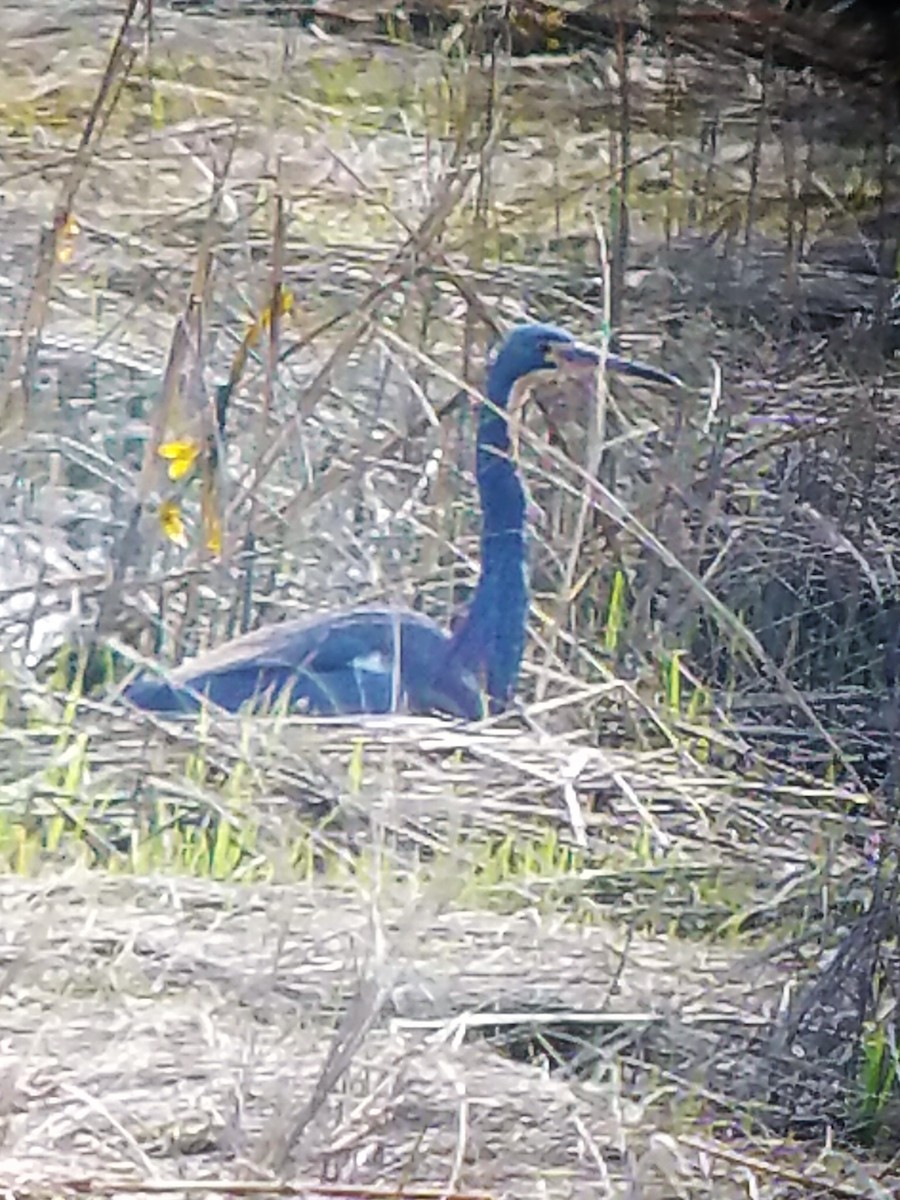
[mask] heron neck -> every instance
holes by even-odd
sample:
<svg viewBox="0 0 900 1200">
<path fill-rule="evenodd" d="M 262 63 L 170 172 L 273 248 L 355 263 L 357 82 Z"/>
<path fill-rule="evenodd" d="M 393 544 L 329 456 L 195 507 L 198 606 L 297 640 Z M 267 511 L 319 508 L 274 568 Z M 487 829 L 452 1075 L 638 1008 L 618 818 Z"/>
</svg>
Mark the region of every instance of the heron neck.
<svg viewBox="0 0 900 1200">
<path fill-rule="evenodd" d="M 481 566 L 477 587 L 467 614 L 452 638 L 451 652 L 462 667 L 484 677 L 492 711 L 500 711 L 510 700 L 519 671 L 524 644 L 528 605 L 528 584 L 526 566 L 526 497 L 521 477 L 509 456 L 510 444 L 505 412 L 512 384 L 490 377 L 486 394 L 494 407 L 483 406 L 480 412 L 476 454 L 476 475 L 482 513 Z"/>
</svg>

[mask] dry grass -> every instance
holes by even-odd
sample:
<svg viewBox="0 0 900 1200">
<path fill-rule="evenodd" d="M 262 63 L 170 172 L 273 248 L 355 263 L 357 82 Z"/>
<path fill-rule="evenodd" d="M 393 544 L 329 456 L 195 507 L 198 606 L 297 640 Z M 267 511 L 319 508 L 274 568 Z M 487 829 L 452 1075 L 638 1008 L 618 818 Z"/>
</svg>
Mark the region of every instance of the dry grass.
<svg viewBox="0 0 900 1200">
<path fill-rule="evenodd" d="M 641 46 L 602 59 L 516 61 L 468 52 L 466 28 L 437 48 L 359 43 L 247 19 L 187 18 L 154 5 L 152 28 L 113 3 L 85 12 L 5 5 L 0 21 L 0 138 L 4 213 L 0 628 L 6 705 L 0 731 L 1 990 L 0 1184 L 25 1195 L 135 1190 L 289 1177 L 304 1191 L 384 1187 L 519 1196 L 885 1195 L 897 1173 L 890 1105 L 866 1133 L 876 1146 L 850 1153 L 858 1061 L 836 1060 L 827 1037 L 858 1049 L 875 1028 L 894 1038 L 896 853 L 890 772 L 896 771 L 896 535 L 897 387 L 883 354 L 890 275 L 869 269 L 892 241 L 871 224 L 891 198 L 886 144 L 852 144 L 854 117 L 790 75 Z M 250 623 L 372 597 L 418 602 L 447 621 L 475 567 L 470 405 L 451 403 L 461 385 L 476 395 L 488 332 L 529 314 L 596 331 L 611 306 L 630 352 L 681 371 L 693 385 L 682 402 L 614 386 L 597 485 L 581 467 L 591 396 L 552 395 L 523 443 L 526 475 L 545 516 L 535 534 L 535 600 L 522 713 L 472 730 L 431 721 L 211 720 L 191 729 L 124 715 L 115 699 L 54 694 L 35 662 L 66 633 L 173 659 Z M 159 442 L 214 438 L 214 389 L 230 375 L 241 340 L 284 285 L 295 303 L 263 329 L 233 392 L 218 461 L 200 461 L 188 481 L 168 478 Z M 185 522 L 184 546 L 164 537 L 159 511 L 177 499 Z M 223 526 L 223 554 L 210 553 L 203 488 Z M 615 305 L 597 293 L 604 270 L 615 283 Z M 617 230 L 604 263 L 597 227 Z"/>
<path fill-rule="evenodd" d="M 700 1152 L 683 1113 L 696 1106 L 665 1071 L 636 1098 L 617 1065 L 655 1028 L 660 1041 L 682 1021 L 689 1028 L 755 1025 L 766 1016 L 745 1007 L 747 969 L 726 952 L 632 934 L 604 923 L 575 930 L 559 917 L 528 912 L 506 917 L 437 904 L 433 893 L 387 885 L 378 896 L 321 884 L 251 888 L 173 878 L 112 879 L 77 871 L 39 882 L 8 879 L 2 886 L 5 945 L 7 1127 L 2 1182 L 28 1195 L 85 1176 L 95 1180 L 240 1177 L 253 1180 L 272 1163 L 304 1178 L 378 1184 L 381 1179 L 525 1196 L 543 1183 L 553 1194 L 586 1195 L 638 1185 L 646 1195 L 665 1195 L 673 1186 L 697 1194 L 742 1194 L 749 1174 L 717 1156 L 715 1126 L 702 1136 L 708 1153 Z M 507 1059 L 479 1035 L 479 1015 L 502 1029 L 506 1013 L 531 1024 L 535 1039 L 551 1029 L 560 1007 L 574 1024 L 596 1022 L 596 1063 L 590 1076 L 574 1080 Z M 333 1028 L 339 1041 L 362 1015 L 375 990 L 386 1005 L 293 1145 L 296 1117 L 328 1057 Z M 763 969 L 751 980 L 757 997 L 777 998 L 778 971 Z M 842 1177 L 840 1154 L 809 1168 L 816 1185 Z M 790 1194 L 776 1170 L 757 1177 L 766 1194 Z M 802 1168 L 807 1157 L 799 1148 L 780 1157 L 784 1170 Z M 740 1153 L 767 1153 L 763 1138 Z"/>
<path fill-rule="evenodd" d="M 78 833 L 28 863 L 33 879 L 9 878 L 3 886 L 10 1102 L 2 1180 L 35 1194 L 76 1176 L 108 1188 L 111 1180 L 292 1178 L 528 1195 L 539 1185 L 564 1195 L 638 1188 L 646 1195 L 740 1193 L 751 1179 L 768 1195 L 792 1195 L 798 1171 L 815 1190 L 826 1176 L 862 1196 L 883 1166 L 782 1141 L 772 1130 L 796 1112 L 767 1093 L 779 1060 L 778 1028 L 798 967 L 827 928 L 844 929 L 869 890 L 864 859 L 844 843 L 841 819 L 798 794 L 746 791 L 670 755 L 600 751 L 534 735 L 473 733 L 381 721 L 362 728 L 294 720 L 276 737 L 254 726 L 240 756 L 249 775 L 240 798 L 176 773 L 185 738 L 147 755 L 124 730 L 106 735 L 73 799 Z M 178 857 L 177 829 L 213 827 L 221 820 L 235 828 L 232 843 Z M 138 762 L 146 795 L 164 794 L 171 823 L 153 822 L 153 804 L 96 802 L 128 788 Z M 213 725 L 198 742 L 207 767 L 223 762 L 240 737 Z M 66 801 L 46 787 L 26 801 L 31 823 L 50 824 Z M 310 780 L 327 781 L 331 804 L 309 805 Z M 581 814 L 588 849 L 578 850 L 569 825 L 573 810 Z M 114 875 L 78 866 L 101 857 Z M 237 883 L 214 881 L 222 865 Z"/>
</svg>

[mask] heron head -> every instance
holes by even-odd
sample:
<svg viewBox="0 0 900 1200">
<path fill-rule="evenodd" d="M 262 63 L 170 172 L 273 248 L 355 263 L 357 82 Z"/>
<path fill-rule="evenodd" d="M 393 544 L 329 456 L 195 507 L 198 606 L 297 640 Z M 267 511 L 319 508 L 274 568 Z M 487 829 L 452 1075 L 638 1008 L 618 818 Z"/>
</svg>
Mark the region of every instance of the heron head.
<svg viewBox="0 0 900 1200">
<path fill-rule="evenodd" d="M 604 354 L 600 348 L 578 340 L 565 330 L 551 325 L 534 323 L 515 327 L 506 336 L 495 356 L 488 377 L 488 397 L 496 408 L 506 409 L 514 455 L 517 449 L 520 422 L 527 399 L 534 386 L 542 382 L 589 375 L 605 362 L 607 370 L 670 386 L 683 387 L 682 382 L 678 377 L 643 363 L 609 353 Z"/>
<path fill-rule="evenodd" d="M 550 325 L 530 324 L 513 328 L 507 335 L 497 353 L 492 366 L 492 375 L 501 382 L 501 391 L 508 395 L 514 386 L 518 392 L 543 380 L 561 374 L 578 374 L 595 370 L 600 361 L 600 351 L 594 347 L 579 342 L 565 330 Z"/>
<path fill-rule="evenodd" d="M 512 401 L 521 403 L 521 397 L 537 383 L 554 378 L 580 376 L 594 372 L 604 359 L 601 348 L 578 340 L 564 329 L 544 324 L 528 324 L 513 328 L 506 336 L 495 357 L 490 371 L 489 394 L 494 403 L 503 406 Z M 668 386 L 681 387 L 683 382 L 676 376 L 638 361 L 607 352 L 605 362 L 608 370 Z"/>
</svg>

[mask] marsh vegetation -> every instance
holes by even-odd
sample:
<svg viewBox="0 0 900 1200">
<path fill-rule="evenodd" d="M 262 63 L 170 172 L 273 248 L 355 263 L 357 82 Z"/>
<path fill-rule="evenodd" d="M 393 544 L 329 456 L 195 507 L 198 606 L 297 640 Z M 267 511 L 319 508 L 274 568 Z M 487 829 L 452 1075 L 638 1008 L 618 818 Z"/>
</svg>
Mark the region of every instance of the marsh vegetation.
<svg viewBox="0 0 900 1200">
<path fill-rule="evenodd" d="M 898 1178 L 898 657 L 897 94 L 880 61 L 861 79 L 734 22 L 718 41 L 589 6 L 372 13 L 370 9 L 108 3 L 4 4 L 0 16 L 0 489 L 0 880 L 4 1090 L 0 1184 L 24 1195 L 196 1187 L 249 1192 L 274 1175 L 337 1195 L 886 1196 Z M 605 389 L 540 390 L 520 442 L 533 502 L 531 623 L 519 712 L 478 726 L 412 719 L 325 721 L 286 715 L 169 722 L 129 712 L 116 692 L 131 666 L 149 658 L 169 663 L 261 622 L 372 599 L 412 604 L 449 624 L 473 585 L 478 548 L 471 447 L 486 353 L 503 328 L 527 318 L 552 320 L 683 376 L 678 398 L 611 377 Z"/>
</svg>

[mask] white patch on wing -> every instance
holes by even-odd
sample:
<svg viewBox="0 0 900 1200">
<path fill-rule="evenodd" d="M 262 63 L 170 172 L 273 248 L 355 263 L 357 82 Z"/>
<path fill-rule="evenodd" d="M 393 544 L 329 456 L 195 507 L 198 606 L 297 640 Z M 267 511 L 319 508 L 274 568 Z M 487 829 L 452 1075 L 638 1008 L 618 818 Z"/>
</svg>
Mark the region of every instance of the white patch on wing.
<svg viewBox="0 0 900 1200">
<path fill-rule="evenodd" d="M 460 670 L 460 680 L 464 686 L 469 688 L 474 691 L 479 691 L 480 686 L 477 672 L 466 669 Z"/>
<path fill-rule="evenodd" d="M 383 689 L 385 679 L 390 679 L 391 665 L 385 655 L 378 651 L 372 651 L 366 654 L 360 655 L 351 660 L 354 681 L 356 685 L 360 712 L 381 711 Z M 374 684 L 374 695 L 369 696 Z M 380 683 L 375 683 L 376 677 L 380 677 Z"/>
<path fill-rule="evenodd" d="M 391 670 L 391 663 L 380 651 L 372 651 L 367 654 L 358 656 L 351 660 L 351 664 L 355 672 L 363 672 L 384 674 Z"/>
</svg>

